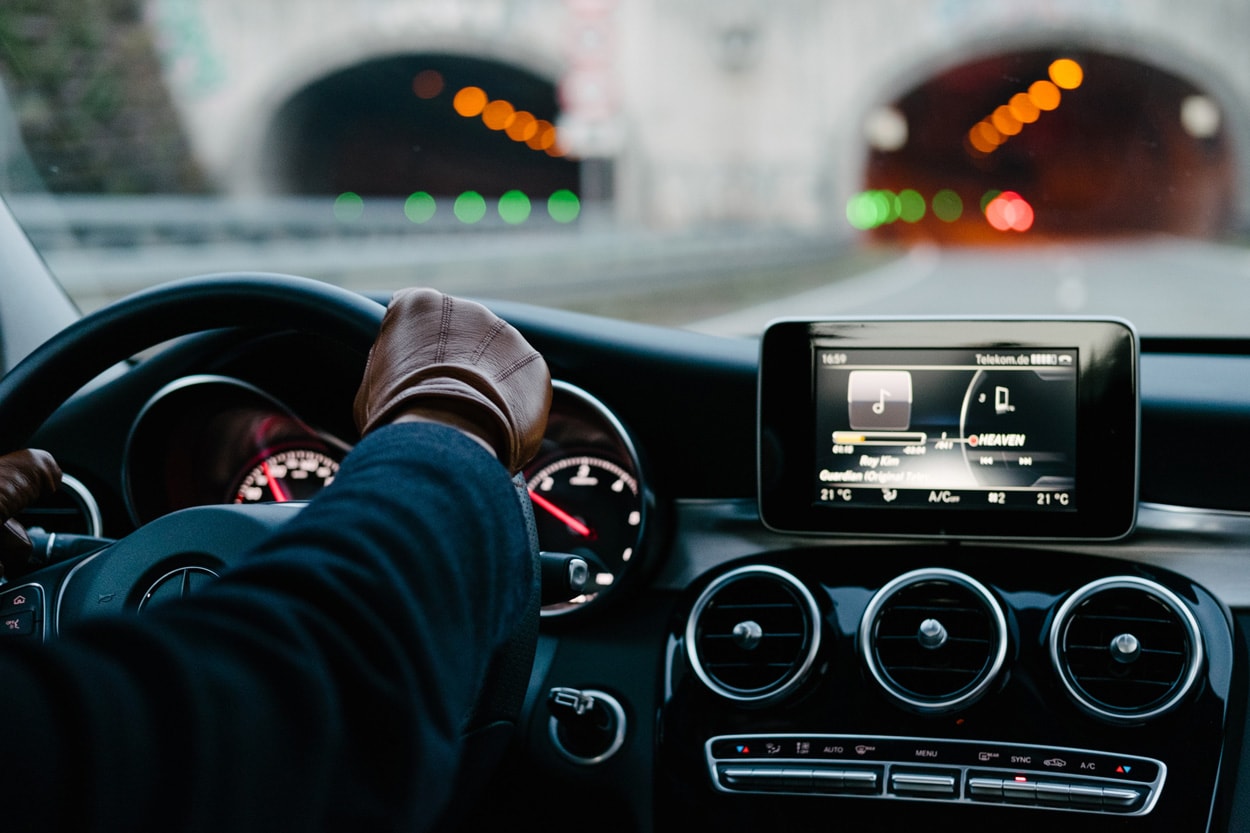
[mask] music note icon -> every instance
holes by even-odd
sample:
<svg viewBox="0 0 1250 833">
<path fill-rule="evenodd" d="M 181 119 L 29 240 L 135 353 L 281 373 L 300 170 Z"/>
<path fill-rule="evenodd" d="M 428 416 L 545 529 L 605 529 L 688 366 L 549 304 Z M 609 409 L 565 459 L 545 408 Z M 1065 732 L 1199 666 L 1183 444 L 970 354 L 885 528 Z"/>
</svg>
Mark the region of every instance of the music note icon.
<svg viewBox="0 0 1250 833">
<path fill-rule="evenodd" d="M 912 380 L 910 372 L 902 370 L 856 370 L 850 372 L 848 383 L 848 407 L 850 428 L 855 430 L 904 431 L 910 427 L 910 420 L 912 397 Z"/>
</svg>

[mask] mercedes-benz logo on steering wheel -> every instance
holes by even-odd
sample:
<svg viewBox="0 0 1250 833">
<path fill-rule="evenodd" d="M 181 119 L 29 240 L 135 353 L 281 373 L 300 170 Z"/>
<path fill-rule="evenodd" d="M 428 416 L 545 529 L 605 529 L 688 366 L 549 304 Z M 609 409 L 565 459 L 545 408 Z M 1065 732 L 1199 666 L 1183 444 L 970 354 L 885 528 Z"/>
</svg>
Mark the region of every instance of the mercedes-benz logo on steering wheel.
<svg viewBox="0 0 1250 833">
<path fill-rule="evenodd" d="M 197 590 L 219 576 L 213 570 L 199 566 L 187 566 L 170 571 L 155 581 L 143 596 L 139 604 L 139 610 L 142 611 L 150 604 L 166 600 L 181 598 Z"/>
</svg>

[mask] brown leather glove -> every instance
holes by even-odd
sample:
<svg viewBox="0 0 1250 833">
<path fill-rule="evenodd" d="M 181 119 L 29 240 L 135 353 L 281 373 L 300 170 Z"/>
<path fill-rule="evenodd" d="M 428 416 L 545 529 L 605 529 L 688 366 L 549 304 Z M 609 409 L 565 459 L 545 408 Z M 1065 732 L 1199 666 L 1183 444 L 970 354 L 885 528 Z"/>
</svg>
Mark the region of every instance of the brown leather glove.
<svg viewBox="0 0 1250 833">
<path fill-rule="evenodd" d="M 481 305 L 426 289 L 406 289 L 393 296 L 370 354 L 354 406 L 355 421 L 362 434 L 401 418 L 431 419 L 459 427 L 483 441 L 512 474 L 518 471 L 536 454 L 544 433 L 552 395 L 549 370 L 541 356 L 515 329 Z"/>
<path fill-rule="evenodd" d="M 13 518 L 39 498 L 56 490 L 61 481 L 61 470 L 52 456 L 46 451 L 32 449 L 16 451 L 0 456 L 0 554 L 0 563 L 4 573 L 12 577 L 26 570 L 26 563 L 32 544 L 23 526 Z"/>
</svg>

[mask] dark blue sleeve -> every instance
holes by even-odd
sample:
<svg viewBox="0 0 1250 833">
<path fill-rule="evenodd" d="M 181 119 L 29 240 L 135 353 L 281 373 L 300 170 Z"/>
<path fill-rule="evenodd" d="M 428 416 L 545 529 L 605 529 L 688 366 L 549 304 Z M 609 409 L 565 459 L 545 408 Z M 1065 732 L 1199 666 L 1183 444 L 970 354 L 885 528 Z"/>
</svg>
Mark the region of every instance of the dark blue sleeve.
<svg viewBox="0 0 1250 833">
<path fill-rule="evenodd" d="M 416 831 L 430 828 L 451 790 L 460 748 L 459 731 L 494 651 L 521 617 L 531 580 L 528 542 L 517 494 L 505 470 L 493 457 L 453 428 L 403 423 L 374 431 L 348 456 L 335 482 L 237 568 L 197 595 L 140 617 L 98 621 L 51 645 L 0 657 L 0 697 L 5 703 L 9 761 L 22 762 L 19 776 L 0 781 L 0 798 L 17 830 L 23 821 L 48 829 L 207 831 L 370 829 Z"/>
</svg>

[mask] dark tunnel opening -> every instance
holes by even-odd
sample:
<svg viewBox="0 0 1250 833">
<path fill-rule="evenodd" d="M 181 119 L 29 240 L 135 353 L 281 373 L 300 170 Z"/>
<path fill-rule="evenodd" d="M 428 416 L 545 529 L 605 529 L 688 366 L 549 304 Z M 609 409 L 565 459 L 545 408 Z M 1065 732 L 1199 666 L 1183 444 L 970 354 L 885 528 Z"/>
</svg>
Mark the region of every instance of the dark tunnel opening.
<svg viewBox="0 0 1250 833">
<path fill-rule="evenodd" d="M 579 191 L 579 162 L 564 156 L 553 131 L 543 139 L 543 132 L 554 125 L 559 110 L 554 84 L 530 73 L 501 63 L 452 55 L 426 54 L 389 57 L 365 62 L 312 83 L 290 99 L 278 112 L 268 137 L 266 167 L 272 178 L 271 188 L 281 193 L 311 195 L 353 192 L 363 195 L 405 196 L 421 190 L 435 197 L 453 196 L 470 190 L 492 198 L 511 190 L 545 196 L 561 189 Z M 461 115 L 456 108 L 456 94 L 467 87 L 479 88 L 495 106 L 490 114 Z"/>
<path fill-rule="evenodd" d="M 1026 240 L 1105 237 L 1160 233 L 1209 238 L 1223 235 L 1232 227 L 1236 180 L 1232 144 L 1217 100 L 1195 84 L 1138 61 L 1091 51 L 1040 49 L 977 60 L 940 73 L 873 114 L 868 125 L 869 148 L 863 188 L 848 204 L 848 220 L 878 239 L 929 240 L 956 243 L 1022 242 Z"/>
</svg>

